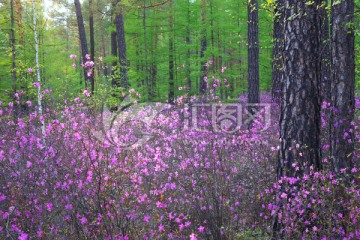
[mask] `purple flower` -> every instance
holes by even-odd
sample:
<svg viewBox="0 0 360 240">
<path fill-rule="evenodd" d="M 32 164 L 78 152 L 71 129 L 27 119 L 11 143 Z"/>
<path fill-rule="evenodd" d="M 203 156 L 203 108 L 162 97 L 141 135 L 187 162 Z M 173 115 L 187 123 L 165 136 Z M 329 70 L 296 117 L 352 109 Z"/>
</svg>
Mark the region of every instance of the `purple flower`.
<svg viewBox="0 0 360 240">
<path fill-rule="evenodd" d="M 28 238 L 28 234 L 24 233 L 22 233 L 18 238 L 18 240 L 27 240 Z"/>
<path fill-rule="evenodd" d="M 164 225 L 160 224 L 158 228 L 159 231 L 161 232 L 165 230 L 165 229 Z"/>
<path fill-rule="evenodd" d="M 33 85 L 34 87 L 39 88 L 40 86 L 40 82 L 34 82 Z"/>
<path fill-rule="evenodd" d="M 193 233 L 189 236 L 190 238 L 190 240 L 197 240 L 197 236 Z"/>
<path fill-rule="evenodd" d="M 150 216 L 149 215 L 145 215 L 143 219 L 144 221 L 144 222 L 148 223 L 150 220 Z"/>
<path fill-rule="evenodd" d="M 27 72 L 28 70 L 28 73 L 32 73 L 33 71 L 33 69 L 32 68 L 28 68 Z"/>
</svg>

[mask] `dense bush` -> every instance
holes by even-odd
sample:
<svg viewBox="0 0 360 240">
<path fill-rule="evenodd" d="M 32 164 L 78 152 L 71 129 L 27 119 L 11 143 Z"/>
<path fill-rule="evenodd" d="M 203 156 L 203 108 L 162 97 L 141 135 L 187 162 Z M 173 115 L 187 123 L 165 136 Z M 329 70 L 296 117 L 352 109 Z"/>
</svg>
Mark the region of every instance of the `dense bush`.
<svg viewBox="0 0 360 240">
<path fill-rule="evenodd" d="M 17 107 L 21 101 L 20 97 L 13 102 L 0 108 L 1 143 L 0 148 L 0 238 L 29 239 L 241 239 L 245 237 L 266 238 L 270 236 L 274 216 L 278 216 L 282 237 L 289 239 L 308 238 L 314 239 L 341 236 L 353 239 L 360 238 L 358 218 L 360 213 L 359 203 L 358 170 L 354 167 L 351 179 L 343 181 L 350 176 L 334 176 L 327 168 L 322 172 L 312 172 L 302 178 L 286 178 L 276 181 L 276 174 L 278 137 L 276 116 L 272 118 L 273 124 L 265 131 L 261 131 L 262 126 L 255 123 L 251 131 L 244 129 L 231 133 L 224 131 L 215 131 L 209 118 L 209 108 L 200 108 L 198 122 L 202 129 L 184 128 L 184 99 L 179 100 L 180 107 L 165 108 L 160 111 L 153 105 L 137 105 L 135 118 L 131 118 L 132 109 L 110 118 L 111 112 L 98 112 L 92 99 L 85 96 L 66 103 L 57 112 L 55 107 L 45 109 L 43 116 L 39 116 L 31 102 L 27 102 L 28 113 L 19 114 Z M 42 135 L 40 117 L 45 121 L 45 136 Z M 110 119 L 110 123 L 104 128 L 104 121 Z M 133 145 L 139 137 L 144 140 Z"/>
</svg>

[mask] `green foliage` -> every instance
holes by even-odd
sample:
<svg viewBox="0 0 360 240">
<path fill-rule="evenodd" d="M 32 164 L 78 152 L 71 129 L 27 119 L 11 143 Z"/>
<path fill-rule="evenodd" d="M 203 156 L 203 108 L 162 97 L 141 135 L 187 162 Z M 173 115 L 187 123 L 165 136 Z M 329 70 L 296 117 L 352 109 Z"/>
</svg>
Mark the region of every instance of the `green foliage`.
<svg viewBox="0 0 360 240">
<path fill-rule="evenodd" d="M 108 69 L 106 73 L 110 73 L 112 63 L 118 61 L 118 57 L 111 55 L 111 41 L 110 34 L 116 30 L 114 23 L 114 11 L 122 11 L 124 16 L 126 37 L 129 81 L 132 87 L 139 91 L 143 99 L 148 100 L 150 91 L 155 94 L 151 101 L 167 101 L 169 86 L 169 35 L 173 37 L 174 74 L 175 96 L 183 95 L 184 91 L 178 91 L 179 86 L 185 88 L 190 78 L 192 88 L 185 90 L 191 94 L 198 93 L 202 62 L 214 60 L 214 69 L 207 73 L 210 75 L 220 70 L 222 66 L 226 66 L 227 70 L 222 77 L 226 78 L 231 86 L 229 94 L 232 98 L 236 98 L 247 90 L 247 0 L 208 0 L 206 7 L 206 20 L 204 25 L 201 21 L 201 0 L 173 0 L 171 6 L 169 1 L 131 0 L 123 0 L 115 9 L 111 9 L 111 1 L 105 1 L 93 0 L 95 31 L 95 59 L 103 55 L 103 62 L 101 66 L 98 62 L 95 69 L 96 88 L 103 88 L 106 84 L 111 85 L 110 76 L 104 76 L 104 68 Z M 68 98 L 80 94 L 84 88 L 83 71 L 81 67 L 81 52 L 79 47 L 77 26 L 73 4 L 58 3 L 57 8 L 44 14 L 44 6 L 39 2 L 37 6 L 39 14 L 38 19 L 39 27 L 41 76 L 43 86 L 52 89 L 56 99 Z M 16 40 L 16 71 L 18 78 L 17 86 L 21 89 L 27 89 L 28 83 L 34 81 L 27 72 L 28 67 L 35 67 L 35 54 L 32 27 L 32 11 L 28 2 L 22 2 L 23 12 L 20 19 L 20 14 L 15 12 L 17 24 L 21 19 L 22 25 L 16 24 L 15 28 Z M 276 5 L 276 1 L 270 0 L 261 0 L 259 2 L 260 90 L 267 90 L 271 89 L 271 73 L 273 10 Z M 9 4 L 2 4 L 0 10 L 0 98 L 4 90 L 12 88 L 11 75 L 11 52 L 9 40 L 10 20 Z M 207 48 L 204 59 L 200 58 L 201 30 L 206 29 Z M 82 8 L 86 30 L 88 31 L 88 20 L 89 2 L 85 0 Z M 356 65 L 360 66 L 359 51 L 359 33 L 355 27 L 356 37 Z M 356 87 L 360 87 L 360 74 L 356 74 Z M 359 16 L 355 13 L 355 22 L 353 26 L 359 26 Z M 74 61 L 68 57 L 71 53 L 78 56 Z M 169 16 L 173 17 L 173 26 L 169 26 Z M 121 78 L 117 71 L 115 78 Z M 73 68 L 72 63 L 76 63 L 77 67 Z M 360 73 L 358 66 L 355 73 Z"/>
</svg>

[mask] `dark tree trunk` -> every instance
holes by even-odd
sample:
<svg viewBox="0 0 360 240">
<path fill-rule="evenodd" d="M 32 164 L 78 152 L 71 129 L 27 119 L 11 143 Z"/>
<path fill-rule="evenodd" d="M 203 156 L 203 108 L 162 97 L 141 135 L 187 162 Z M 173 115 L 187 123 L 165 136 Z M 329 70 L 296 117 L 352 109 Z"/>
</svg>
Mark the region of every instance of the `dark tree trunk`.
<svg viewBox="0 0 360 240">
<path fill-rule="evenodd" d="M 201 66 L 200 73 L 201 71 L 200 82 L 200 93 L 203 94 L 206 92 L 207 84 L 207 83 L 204 78 L 207 74 L 206 72 L 206 68 L 204 59 L 204 55 L 207 48 L 206 29 L 206 10 L 207 0 L 201 0 L 201 22 L 202 26 L 201 35 L 201 44 L 200 55 L 201 63 L 200 61 Z"/>
<path fill-rule="evenodd" d="M 82 62 L 84 63 L 87 61 L 86 56 L 88 54 L 88 50 L 86 36 L 84 24 L 83 19 L 80 2 L 79 0 L 74 0 L 76 14 L 78 27 L 80 41 L 82 56 Z M 89 82 L 91 82 L 91 80 L 89 76 L 88 78 L 87 71 L 84 67 L 85 86 L 86 89 L 88 89 Z"/>
<path fill-rule="evenodd" d="M 93 12 L 92 0 L 89 0 L 89 21 L 90 39 L 90 60 L 94 62 L 95 51 L 94 32 Z M 95 85 L 95 67 L 94 67 L 92 72 L 91 83 L 91 92 L 94 93 Z"/>
<path fill-rule="evenodd" d="M 191 72 L 190 57 L 191 57 L 190 44 L 191 44 L 190 37 L 191 32 L 190 31 L 190 1 L 187 1 L 187 19 L 186 34 L 187 34 L 186 38 L 187 52 L 186 67 L 187 77 L 187 91 L 190 92 L 191 92 L 192 85 L 191 82 L 191 75 L 190 77 Z"/>
<path fill-rule="evenodd" d="M 274 19 L 273 40 L 273 49 L 272 72 L 272 101 L 281 103 L 282 89 L 282 72 L 283 74 L 282 65 L 283 63 L 282 58 L 284 31 L 283 27 L 284 21 L 284 0 L 277 0 L 274 12 L 275 15 Z"/>
<path fill-rule="evenodd" d="M 332 116 L 331 145 L 334 171 L 338 173 L 342 169 L 346 167 L 349 171 L 352 166 L 352 155 L 354 148 L 354 136 L 351 124 L 354 118 L 354 112 L 355 102 L 354 98 L 355 78 L 354 45 L 354 34 L 353 25 L 348 25 L 354 22 L 354 4 L 353 0 L 344 0 L 339 3 L 332 6 L 332 55 L 332 72 L 331 87 L 332 93 L 331 102 L 334 109 Z"/>
<path fill-rule="evenodd" d="M 277 178 L 279 179 L 284 176 L 291 177 L 300 176 L 304 173 L 310 173 L 310 165 L 316 171 L 321 169 L 320 130 L 321 119 L 320 118 L 320 87 L 321 83 L 320 66 L 321 61 L 320 57 L 320 27 L 318 11 L 320 0 L 315 1 L 315 3 L 308 5 L 304 0 L 285 0 L 284 46 L 283 57 L 284 64 L 283 73 L 283 82 L 280 124 L 280 151 L 277 172 Z M 274 217 L 273 234 L 272 239 L 279 239 L 283 237 L 278 235 L 281 228 L 278 217 Z M 295 170 L 296 165 L 300 170 Z"/>
<path fill-rule="evenodd" d="M 117 45 L 116 32 L 112 32 L 111 35 L 111 55 L 117 57 Z M 115 69 L 117 65 L 117 61 L 113 61 L 112 64 L 111 72 L 112 78 L 112 86 L 119 86 L 119 84 L 117 80 L 116 79 L 115 73 L 114 69 Z"/>
<path fill-rule="evenodd" d="M 120 71 L 121 79 L 120 86 L 127 89 L 130 85 L 128 79 L 127 72 L 127 68 L 126 47 L 125 35 L 124 26 L 123 16 L 122 12 L 118 12 L 116 15 L 116 29 L 118 48 L 118 54 L 120 66 Z M 122 2 L 120 1 L 122 0 L 118 0 L 118 3 Z"/>
<path fill-rule="evenodd" d="M 103 58 L 107 57 L 105 42 L 104 36 L 102 36 L 102 46 Z M 106 63 L 102 62 L 101 64 L 104 64 L 102 65 L 103 67 L 103 72 L 104 76 L 108 77 L 107 76 L 109 75 L 108 66 Z"/>
<path fill-rule="evenodd" d="M 329 26 L 328 13 L 326 9 L 327 4 L 327 0 L 326 0 L 322 2 L 324 5 L 320 8 L 319 9 L 320 20 L 321 26 L 321 78 L 322 100 L 328 102 L 326 103 L 330 103 L 331 99 L 331 56 L 330 39 Z"/>
<path fill-rule="evenodd" d="M 278 169 L 278 177 L 285 176 L 293 176 L 295 172 L 292 164 L 297 163 L 300 168 L 300 172 L 308 172 L 310 166 L 314 166 L 315 171 L 321 169 L 320 138 L 320 86 L 321 82 L 320 73 L 320 62 L 319 58 L 320 48 L 320 42 L 319 35 L 320 31 L 318 13 L 316 9 L 318 4 L 307 5 L 305 1 L 297 0 L 286 0 L 285 21 L 284 43 L 285 45 L 284 54 L 283 97 L 281 109 L 280 130 L 281 145 Z"/>
<path fill-rule="evenodd" d="M 215 45 L 214 32 L 214 28 L 213 11 L 213 0 L 209 0 L 210 12 L 210 28 L 211 46 L 211 60 L 213 61 L 214 67 L 212 67 L 212 72 L 215 73 L 216 65 L 215 57 L 214 52 Z"/>
<path fill-rule="evenodd" d="M 143 19 L 142 25 L 143 29 L 144 47 L 144 65 L 143 69 L 144 75 L 145 84 L 149 90 L 149 83 L 148 66 L 148 50 L 147 39 L 146 22 L 146 9 L 144 8 L 143 11 L 143 16 L 142 21 Z M 144 6 L 146 5 L 146 0 L 144 0 L 143 3 Z M 150 101 L 150 95 L 148 92 L 148 98 Z"/>
<path fill-rule="evenodd" d="M 259 95 L 259 55 L 258 32 L 258 0 L 250 0 L 248 3 L 248 104 L 255 104 L 260 102 Z M 249 105 L 249 111 L 253 116 L 255 108 Z M 251 128 L 252 126 L 252 121 L 250 121 L 248 127 Z"/>
<path fill-rule="evenodd" d="M 17 76 L 16 75 L 16 51 L 15 44 L 16 46 L 15 33 L 15 26 L 14 21 L 15 23 L 14 10 L 14 0 L 10 0 L 10 11 L 11 17 L 10 15 L 11 20 L 10 39 L 11 48 L 12 58 L 12 64 L 11 68 L 12 78 L 12 84 L 13 92 L 15 93 L 17 88 L 16 87 Z"/>
<path fill-rule="evenodd" d="M 168 99 L 169 103 L 173 103 L 174 101 L 174 90 L 175 92 L 174 85 L 174 63 L 173 40 L 173 24 L 172 5 L 172 1 L 170 0 L 170 6 L 169 25 L 169 43 L 168 41 L 169 47 L 169 92 Z"/>
<path fill-rule="evenodd" d="M 158 41 L 157 26 L 152 33 L 151 31 L 151 42 L 150 46 L 151 48 L 150 52 L 151 56 L 150 69 L 149 67 L 150 75 L 150 85 L 148 88 L 149 100 L 154 101 L 157 95 L 156 89 L 157 85 L 157 74 L 158 68 L 157 63 L 156 48 L 157 50 Z"/>
</svg>

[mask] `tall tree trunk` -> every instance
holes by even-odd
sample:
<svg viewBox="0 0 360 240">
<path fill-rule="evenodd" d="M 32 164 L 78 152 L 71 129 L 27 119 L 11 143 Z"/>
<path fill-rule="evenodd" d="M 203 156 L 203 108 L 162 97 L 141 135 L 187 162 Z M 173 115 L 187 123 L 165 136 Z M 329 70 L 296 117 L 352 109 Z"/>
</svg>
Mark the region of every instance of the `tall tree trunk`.
<svg viewBox="0 0 360 240">
<path fill-rule="evenodd" d="M 174 101 L 174 90 L 175 92 L 174 85 L 174 59 L 173 44 L 174 46 L 173 39 L 173 21 L 172 4 L 172 0 L 170 0 L 170 5 L 169 24 L 169 43 L 168 41 L 169 47 L 169 92 L 168 99 L 169 103 L 173 103 Z"/>
<path fill-rule="evenodd" d="M 38 110 L 40 118 L 41 126 L 42 137 L 42 141 L 44 146 L 46 145 L 45 138 L 45 124 L 43 119 L 42 118 L 42 114 L 43 114 L 42 110 L 41 83 L 40 69 L 39 56 L 39 40 L 37 34 L 37 21 L 36 6 L 34 0 L 32 0 L 33 14 L 33 29 L 35 45 L 36 69 L 37 79 L 39 86 L 38 84 L 37 90 Z"/>
<path fill-rule="evenodd" d="M 94 34 L 94 30 L 93 11 L 92 0 L 89 0 L 89 21 L 90 39 L 90 58 L 94 63 L 95 50 Z M 91 92 L 94 93 L 95 85 L 95 67 L 92 72 L 91 83 Z"/>
<path fill-rule="evenodd" d="M 248 3 L 248 103 L 253 104 L 259 103 L 260 100 L 259 95 L 259 45 L 258 40 L 259 42 L 258 35 L 258 0 L 250 0 Z M 255 112 L 255 108 L 250 106 L 249 111 L 252 116 Z M 249 122 L 249 128 L 253 127 L 252 126 L 252 121 Z"/>
<path fill-rule="evenodd" d="M 125 35 L 124 26 L 123 15 L 121 11 L 116 13 L 116 29 L 118 48 L 118 54 L 120 66 L 120 71 L 121 79 L 120 86 L 127 89 L 130 85 L 128 79 L 127 72 L 127 68 L 126 47 Z M 117 0 L 118 3 L 122 2 L 120 1 L 122 0 Z"/>
<path fill-rule="evenodd" d="M 158 71 L 157 60 L 156 51 L 158 43 L 158 40 L 157 27 L 155 27 L 154 31 L 151 32 L 151 37 L 150 35 L 151 41 L 150 47 L 151 47 L 150 53 L 151 55 L 149 72 L 150 72 L 150 79 L 149 85 L 150 83 L 149 90 L 149 100 L 155 100 L 155 99 L 157 95 L 157 77 Z"/>
<path fill-rule="evenodd" d="M 142 25 L 143 29 L 144 47 L 144 66 L 143 68 L 145 84 L 149 90 L 149 83 L 148 66 L 148 50 L 147 39 L 146 22 L 146 10 L 147 9 L 143 8 L 143 12 Z M 143 0 L 143 4 L 145 7 L 146 3 L 146 0 Z M 150 100 L 150 95 L 148 92 L 148 100 Z"/>
<path fill-rule="evenodd" d="M 191 32 L 190 31 L 190 1 L 186 1 L 187 3 L 187 16 L 186 35 L 186 41 L 187 49 L 186 68 L 186 73 L 187 83 L 187 91 L 190 92 L 191 92 L 192 88 L 191 79 L 191 75 L 190 77 L 191 72 L 190 57 L 191 57 L 190 44 L 191 44 L 190 37 Z"/>
<path fill-rule="evenodd" d="M 80 2 L 79 0 L 74 0 L 75 9 L 76 13 L 78 28 L 80 41 L 82 56 L 82 62 L 84 63 L 87 61 L 86 56 L 88 53 L 88 49 L 87 45 L 86 34 L 83 19 Z M 85 87 L 87 90 L 90 82 L 91 82 L 91 78 L 87 75 L 87 71 L 84 67 L 85 86 Z"/>
<path fill-rule="evenodd" d="M 213 0 L 209 0 L 210 12 L 210 28 L 211 46 L 211 60 L 213 61 L 213 65 L 212 72 L 215 73 L 216 66 L 216 62 L 214 53 L 215 49 L 214 50 L 215 46 L 214 32 L 213 9 Z"/>
<path fill-rule="evenodd" d="M 350 169 L 352 166 L 352 155 L 354 148 L 353 144 L 354 140 L 353 128 L 351 124 L 354 118 L 355 99 L 354 98 L 355 81 L 354 30 L 352 24 L 354 21 L 354 0 L 344 0 L 337 4 L 332 4 L 332 54 L 332 75 L 331 84 L 332 94 L 331 101 L 334 112 L 332 115 L 332 134 L 331 145 L 333 164 L 333 170 L 337 173 L 344 168 Z"/>
<path fill-rule="evenodd" d="M 321 82 L 321 86 L 323 90 L 321 91 L 323 95 L 322 100 L 327 102 L 330 103 L 331 101 L 331 55 L 329 26 L 328 13 L 326 8 L 328 4 L 327 5 L 327 0 L 323 0 L 323 4 L 321 8 L 319 8 L 319 14 L 321 17 L 321 73 L 321 77 L 322 81 Z"/>
<path fill-rule="evenodd" d="M 200 55 L 201 63 L 200 61 L 201 66 L 200 73 L 201 71 L 200 82 L 200 93 L 203 94 L 206 92 L 207 84 L 207 83 L 205 80 L 205 76 L 207 75 L 206 70 L 206 65 L 205 67 L 204 55 L 207 48 L 206 29 L 206 10 L 207 0 L 201 0 L 201 44 Z"/>
<path fill-rule="evenodd" d="M 277 0 L 274 12 L 275 18 L 274 16 L 273 39 L 273 49 L 272 72 L 272 98 L 274 102 L 281 102 L 282 90 L 282 55 L 283 47 L 284 31 L 283 27 L 284 21 L 284 0 Z"/>
<path fill-rule="evenodd" d="M 116 31 L 112 31 L 111 34 L 111 54 L 113 57 L 117 57 L 118 55 L 117 42 Z M 111 85 L 114 87 L 119 87 L 120 85 L 116 78 L 114 69 L 115 69 L 117 65 L 117 61 L 113 61 L 112 63 L 111 74 Z M 114 2 L 112 5 L 112 11 L 115 11 L 116 4 Z M 112 23 L 115 24 L 116 24 L 115 20 L 116 19 L 112 19 Z M 112 12 L 112 18 L 113 18 L 114 12 Z"/>
<path fill-rule="evenodd" d="M 12 84 L 13 92 L 16 93 L 16 83 L 17 79 L 16 68 L 16 49 L 15 44 L 16 46 L 15 31 L 15 26 L 14 21 L 15 23 L 14 10 L 14 0 L 10 0 L 10 11 L 11 17 L 10 15 L 11 20 L 10 39 L 11 48 L 12 58 L 12 64 L 11 68 L 12 78 Z"/>
<path fill-rule="evenodd" d="M 315 3 L 308 5 L 304 0 L 285 0 L 284 46 L 283 59 L 284 63 L 283 74 L 283 85 L 280 124 L 280 152 L 277 171 L 277 175 L 278 179 L 284 176 L 291 177 L 300 176 L 304 173 L 309 173 L 311 165 L 315 171 L 322 169 L 321 161 L 320 138 L 320 126 L 321 122 L 320 117 L 320 86 L 321 82 L 320 69 L 320 32 L 319 17 L 317 9 L 319 5 L 320 0 L 315 1 Z M 278 236 L 281 224 L 275 216 L 273 227 L 273 239 L 278 239 L 283 237 Z M 294 169 L 299 166 L 299 170 Z"/>
<path fill-rule="evenodd" d="M 320 73 L 320 62 L 319 58 L 320 50 L 320 41 L 319 37 L 320 29 L 317 9 L 318 3 L 307 5 L 303 0 L 286 0 L 284 5 L 288 6 L 285 12 L 285 37 L 284 41 L 285 47 L 284 54 L 283 97 L 281 109 L 280 130 L 281 143 L 280 158 L 278 169 L 278 178 L 284 175 L 291 176 L 295 174 L 292 164 L 297 160 L 301 161 L 297 163 L 300 168 L 305 164 L 305 168 L 301 172 L 308 172 L 311 165 L 316 170 L 321 169 L 320 148 L 320 86 L 321 82 Z M 294 17 L 292 16 L 304 12 L 308 13 Z M 300 147 L 296 147 L 298 143 Z"/>
</svg>

